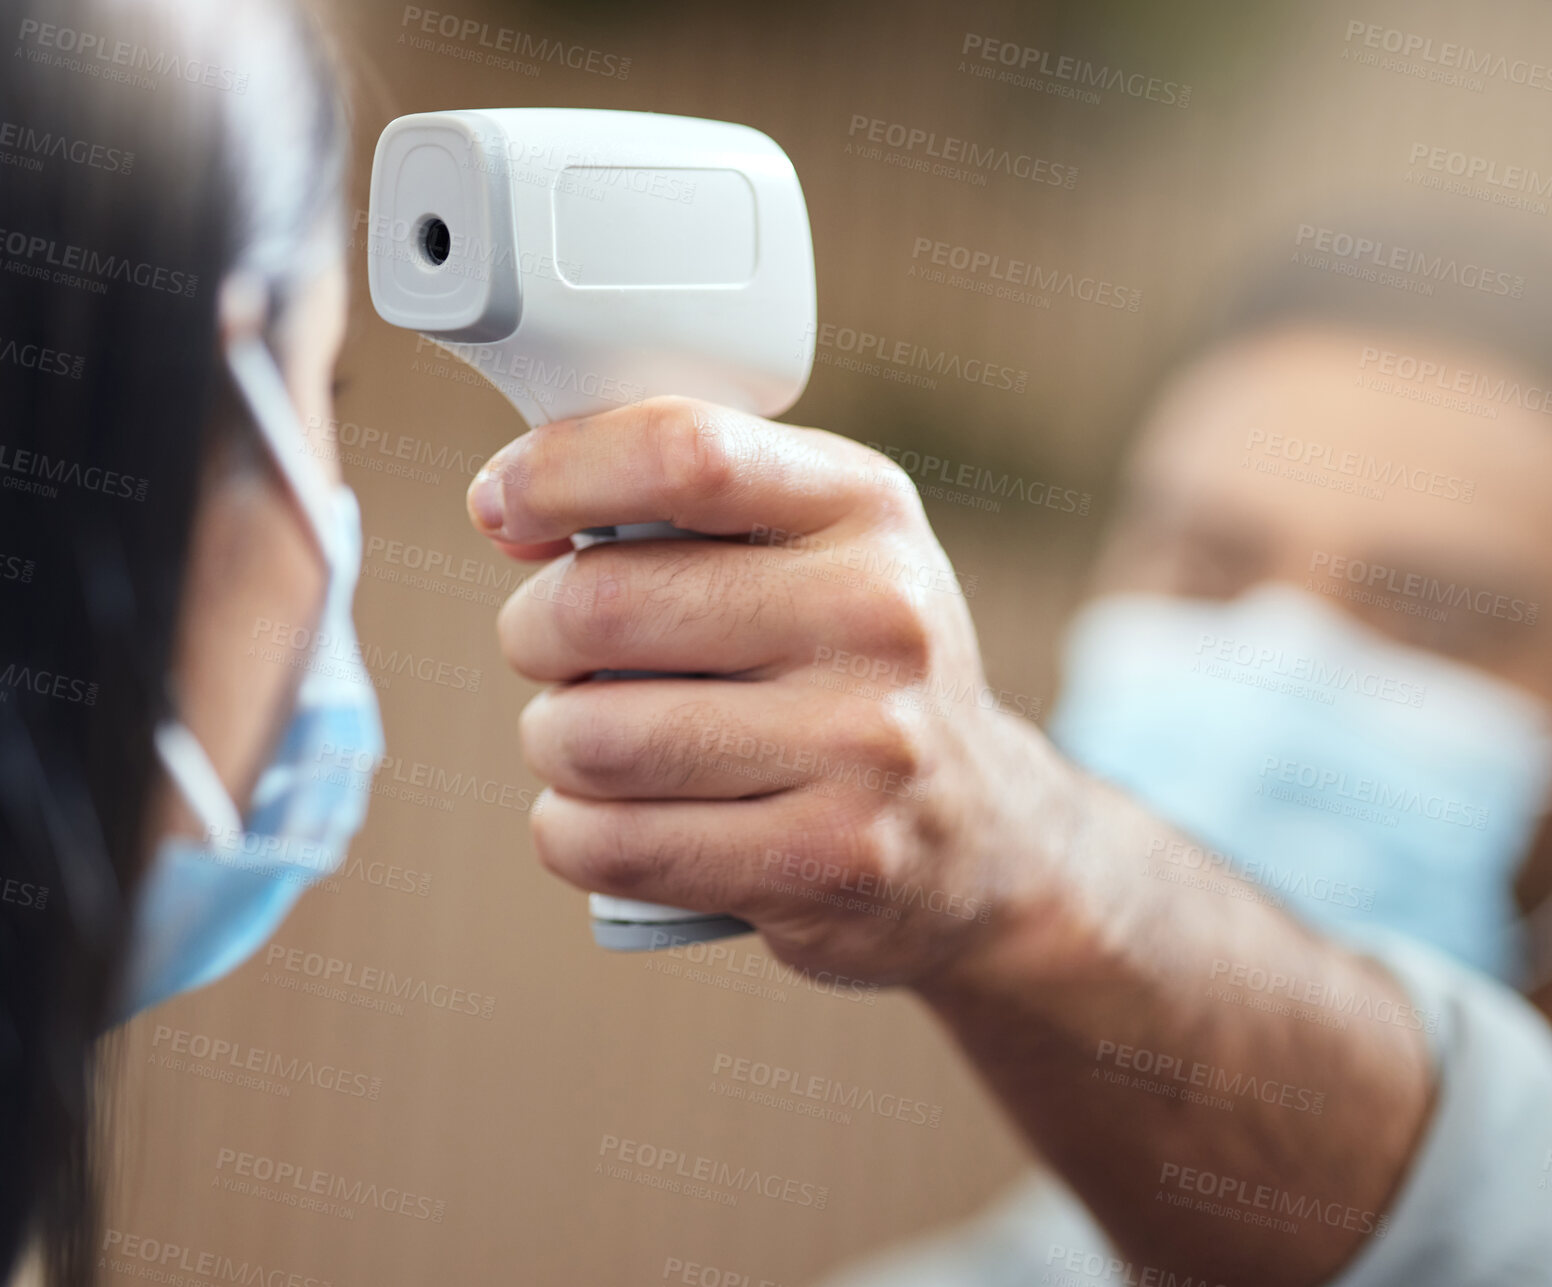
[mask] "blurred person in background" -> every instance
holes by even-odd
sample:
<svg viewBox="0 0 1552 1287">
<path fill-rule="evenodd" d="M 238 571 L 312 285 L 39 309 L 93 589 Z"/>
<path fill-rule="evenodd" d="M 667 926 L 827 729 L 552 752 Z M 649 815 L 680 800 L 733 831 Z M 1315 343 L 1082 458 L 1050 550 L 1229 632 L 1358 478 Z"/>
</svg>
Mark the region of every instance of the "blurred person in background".
<svg viewBox="0 0 1552 1287">
<path fill-rule="evenodd" d="M 0 1275 L 29 1252 L 21 1278 L 79 1285 L 96 1280 L 105 1133 L 94 1103 L 104 1030 L 135 1011 L 222 976 L 267 939 L 307 884 L 330 871 L 364 815 L 365 799 L 314 772 L 324 740 L 374 757 L 382 741 L 374 694 L 352 646 L 351 601 L 359 558 L 359 511 L 322 444 L 306 444 L 301 423 L 326 421 L 345 316 L 342 201 L 347 135 L 342 108 L 314 26 L 285 1 L 111 0 L 28 4 L 4 2 L 0 23 L 18 42 L 0 84 L 9 160 L 0 187 L 0 903 Z M 250 643 L 257 619 L 288 623 L 298 644 L 287 666 L 257 657 Z"/>
<path fill-rule="evenodd" d="M 901 1250 L 844 1287 L 989 1287 L 1006 1284 L 1522 1284 L 1552 1281 L 1552 1031 L 1522 990 L 1552 1009 L 1552 832 L 1547 829 L 1552 652 L 1544 607 L 1552 596 L 1552 410 L 1543 318 L 1522 297 L 1544 254 L 1363 224 L 1385 244 L 1449 248 L 1476 293 L 1424 302 L 1393 288 L 1292 264 L 1178 365 L 1144 415 L 1092 599 L 1072 625 L 1052 744 L 987 690 L 967 609 L 906 476 L 851 441 L 669 399 L 544 428 L 505 449 L 470 490 L 473 521 L 520 558 L 558 557 L 502 610 L 500 637 L 514 667 L 555 687 L 527 707 L 521 731 L 528 760 L 551 783 L 532 819 L 542 861 L 580 887 L 746 917 L 787 963 L 916 990 L 968 1053 L 1049 1170 L 965 1232 Z M 564 535 L 587 525 L 661 518 L 729 540 L 570 551 Z M 605 686 L 574 682 L 601 668 L 714 675 Z M 1473 268 L 1483 260 L 1511 263 L 1526 279 Z"/>
<path fill-rule="evenodd" d="M 1340 1284 L 1552 1283 L 1552 1068 L 1545 1017 L 1552 1012 L 1552 827 L 1548 820 L 1552 674 L 1552 519 L 1542 492 L 1552 472 L 1552 364 L 1544 344 L 1550 322 L 1532 293 L 1552 272 L 1546 249 L 1480 226 L 1361 217 L 1333 222 L 1372 233 L 1385 245 L 1423 245 L 1516 268 L 1461 299 L 1429 300 L 1292 263 L 1253 286 L 1171 373 L 1144 412 L 1123 472 L 1122 501 L 1094 576 L 1093 597 L 1070 627 L 1052 735 L 1068 756 L 1182 828 L 1182 837 L 1150 842 L 1131 877 L 1284 908 L 1331 936 L 1372 950 L 1406 984 L 1411 1004 L 1383 1014 L 1372 997 L 1326 990 L 1306 968 L 1266 975 L 1228 951 L 1206 970 L 1207 993 L 1316 1025 L 1392 1022 L 1426 1034 L 1434 1075 L 1426 1122 L 1381 1216 L 1349 1207 L 1341 1171 L 1318 1176 L 1291 1165 L 1258 1193 L 1254 1166 L 1229 1154 L 1191 1173 L 1164 1160 L 1136 1201 L 1160 1206 L 1182 1196 L 1221 1219 L 1369 1226 Z M 1032 1178 L 980 1220 L 834 1279 L 835 1287 L 1116 1282 L 1314 1281 L 1305 1271 L 1273 1266 L 1296 1249 L 1300 1234 L 1270 1234 L 1264 1271 L 1240 1277 L 1127 1240 L 1129 1222 L 1072 1193 L 1126 1162 L 1115 1156 Z M 1274 1155 L 1330 1130 L 1345 1076 L 1300 1060 L 1295 1024 L 1276 1046 L 1202 1044 L 1202 1035 L 1129 1044 L 1118 1029 L 1092 1041 L 1087 1064 L 1156 1131 L 1212 1130 L 1213 1113 L 1241 1115 L 1257 1101 L 1279 1106 L 1281 1119 L 1251 1153 Z M 1001 1064 L 993 1080 L 1019 1115 L 1018 1070 Z M 1351 1121 L 1360 1148 L 1378 1145 L 1374 1124 Z"/>
</svg>

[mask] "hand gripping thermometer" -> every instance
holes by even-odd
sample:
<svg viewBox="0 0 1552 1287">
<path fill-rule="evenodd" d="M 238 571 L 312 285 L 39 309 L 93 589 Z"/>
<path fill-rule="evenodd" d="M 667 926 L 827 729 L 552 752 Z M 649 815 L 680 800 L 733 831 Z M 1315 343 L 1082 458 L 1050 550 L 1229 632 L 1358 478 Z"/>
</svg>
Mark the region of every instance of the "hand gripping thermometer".
<svg viewBox="0 0 1552 1287">
<path fill-rule="evenodd" d="M 531 427 L 667 394 L 690 396 L 770 418 L 787 410 L 801 395 L 811 370 L 816 330 L 814 262 L 806 205 L 793 165 L 776 142 L 753 128 L 730 123 L 645 112 L 539 108 L 441 111 L 400 117 L 384 128 L 374 156 L 368 217 L 368 279 L 373 306 L 388 323 L 420 332 L 472 366 L 508 398 Z M 718 938 L 750 930 L 739 918 L 592 894 L 593 937 L 606 949 L 644 950 Z M 583 541 L 693 537 L 666 523 L 638 523 L 583 533 Z"/>
</svg>

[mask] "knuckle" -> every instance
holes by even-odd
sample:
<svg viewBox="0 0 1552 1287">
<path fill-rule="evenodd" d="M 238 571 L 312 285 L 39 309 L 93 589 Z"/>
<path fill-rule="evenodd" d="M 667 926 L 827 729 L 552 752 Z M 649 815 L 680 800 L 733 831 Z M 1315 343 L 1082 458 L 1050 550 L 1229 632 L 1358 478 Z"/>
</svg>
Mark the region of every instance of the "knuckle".
<svg viewBox="0 0 1552 1287">
<path fill-rule="evenodd" d="M 604 826 L 596 833 L 589 848 L 577 861 L 575 876 L 585 888 L 596 892 L 627 893 L 641 884 L 647 867 L 638 851 L 631 848 L 619 827 Z"/>
<path fill-rule="evenodd" d="M 532 615 L 538 606 L 529 595 L 530 585 L 526 584 L 509 596 L 498 612 L 496 622 L 497 642 L 506 664 L 517 673 L 533 678 L 538 662 L 533 653 Z"/>
<path fill-rule="evenodd" d="M 924 674 L 933 662 L 934 636 L 927 620 L 914 600 L 897 589 L 891 598 L 883 645 L 889 654 L 898 660 L 907 671 L 913 674 Z"/>
<path fill-rule="evenodd" d="M 924 764 L 924 747 L 921 731 L 909 713 L 887 703 L 852 703 L 869 709 L 854 712 L 847 722 L 850 739 L 847 752 L 857 761 L 896 779 L 906 780 L 918 777 Z M 857 843 L 876 844 L 871 837 Z"/>
<path fill-rule="evenodd" d="M 524 514 L 531 520 L 547 521 L 557 518 L 559 497 L 550 487 L 544 486 L 545 480 L 561 476 L 553 467 L 546 467 L 546 457 L 553 455 L 554 446 L 549 435 L 530 432 L 504 450 L 499 460 L 487 463 L 486 472 L 493 472 L 500 481 L 503 501 L 509 514 Z"/>
<path fill-rule="evenodd" d="M 873 953 L 873 938 L 892 933 L 893 923 L 870 913 L 869 904 L 883 898 L 895 871 L 891 849 L 877 825 L 863 818 L 846 823 L 838 819 L 827 829 L 823 843 L 808 847 L 801 856 L 792 853 L 777 885 L 784 898 L 779 908 L 772 908 L 781 927 L 772 945 L 779 957 L 791 965 L 831 965 L 856 958 L 865 962 Z"/>
<path fill-rule="evenodd" d="M 706 847 L 705 836 L 693 831 L 665 830 L 629 825 L 625 814 L 610 818 L 598 831 L 586 854 L 579 860 L 579 867 L 588 889 L 631 897 L 661 895 L 664 881 L 680 863 L 700 870 Z M 715 883 L 713 878 L 698 882 L 702 888 L 715 893 Z"/>
<path fill-rule="evenodd" d="M 684 426 L 694 427 L 706 418 L 699 414 L 698 404 L 692 399 L 677 395 L 660 395 L 644 400 L 640 405 L 646 419 L 646 433 L 654 440 L 663 435 L 676 433 Z"/>
<path fill-rule="evenodd" d="M 888 869 L 888 853 L 871 808 L 858 808 L 854 803 L 828 809 L 823 834 L 811 834 L 795 853 L 786 854 L 787 865 L 781 869 L 790 876 L 796 876 L 804 886 L 822 894 L 851 892 L 871 880 L 884 877 Z"/>
<path fill-rule="evenodd" d="M 925 673 L 933 661 L 934 635 L 922 606 L 912 592 L 892 576 L 872 584 L 869 593 L 858 596 L 848 606 L 847 619 L 853 650 L 893 662 L 890 674 L 905 682 Z"/>
<path fill-rule="evenodd" d="M 643 757 L 640 736 L 630 728 L 602 713 L 596 713 L 573 721 L 565 733 L 563 755 L 567 764 L 577 776 L 595 789 L 605 793 L 621 790 L 631 784 L 637 776 Z"/>
<path fill-rule="evenodd" d="M 875 495 L 882 500 L 904 503 L 915 510 L 921 501 L 916 489 L 916 482 L 905 471 L 905 466 L 881 452 L 869 449 L 866 470 Z"/>
<path fill-rule="evenodd" d="M 520 712 L 518 723 L 519 747 L 525 761 L 538 776 L 546 781 L 553 780 L 554 775 L 552 722 L 554 715 L 554 698 L 546 691 L 534 697 Z"/>
<path fill-rule="evenodd" d="M 553 614 L 554 627 L 562 646 L 583 657 L 606 657 L 611 649 L 628 640 L 633 628 L 633 606 L 627 578 L 610 557 L 613 551 L 601 550 L 585 558 L 576 558 L 564 574 L 565 602 L 576 606 Z"/>
<path fill-rule="evenodd" d="M 671 502 L 681 499 L 704 502 L 725 495 L 736 481 L 737 469 L 723 430 L 691 400 L 680 398 L 653 399 L 649 415 L 649 430 L 656 445 L 660 487 Z"/>
<path fill-rule="evenodd" d="M 888 829 L 877 816 L 870 816 L 855 823 L 847 832 L 846 847 L 848 858 L 855 868 L 880 884 L 898 875 L 897 854 Z"/>
<path fill-rule="evenodd" d="M 537 811 L 530 816 L 530 831 L 536 856 L 541 865 L 552 874 L 574 883 L 577 879 L 571 862 L 567 862 L 567 853 L 563 844 L 563 839 L 547 812 Z"/>
<path fill-rule="evenodd" d="M 521 618 L 524 610 L 521 604 L 522 594 L 520 589 L 509 596 L 498 611 L 496 619 L 497 641 L 504 659 L 510 668 L 523 672 L 523 658 Z"/>
<path fill-rule="evenodd" d="M 558 754 L 571 775 L 599 795 L 632 796 L 648 791 L 681 788 L 695 775 L 696 761 L 689 739 L 693 718 L 674 712 L 650 720 L 624 719 L 612 710 L 612 704 L 584 701 L 580 710 L 569 715 L 558 735 L 561 745 Z"/>
<path fill-rule="evenodd" d="M 924 513 L 916 484 L 905 468 L 896 461 L 876 450 L 868 449 L 865 466 L 869 492 L 881 512 L 898 517 L 918 516 Z"/>
<path fill-rule="evenodd" d="M 815 968 L 828 961 L 831 955 L 831 946 L 837 934 L 836 926 L 830 918 L 821 916 L 808 916 L 803 919 L 787 921 L 782 926 L 779 939 L 773 946 L 775 953 L 784 964 L 801 969 Z"/>
</svg>

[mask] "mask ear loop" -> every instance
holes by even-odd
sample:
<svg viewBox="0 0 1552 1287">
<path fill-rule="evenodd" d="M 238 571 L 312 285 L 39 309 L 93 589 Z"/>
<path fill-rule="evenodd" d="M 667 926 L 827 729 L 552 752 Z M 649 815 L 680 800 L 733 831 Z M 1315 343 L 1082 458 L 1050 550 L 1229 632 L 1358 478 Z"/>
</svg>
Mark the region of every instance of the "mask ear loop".
<svg viewBox="0 0 1552 1287">
<path fill-rule="evenodd" d="M 305 514 L 321 551 L 333 562 L 332 513 L 330 496 L 319 475 L 317 465 L 307 457 L 303 444 L 304 435 L 272 354 L 258 334 L 249 332 L 227 343 L 226 364 L 276 465 Z"/>
<path fill-rule="evenodd" d="M 233 801 L 202 746 L 186 726 L 174 720 L 164 720 L 154 729 L 153 740 L 161 763 L 205 828 L 207 841 L 212 836 L 236 837 L 242 833 L 242 820 Z"/>
</svg>

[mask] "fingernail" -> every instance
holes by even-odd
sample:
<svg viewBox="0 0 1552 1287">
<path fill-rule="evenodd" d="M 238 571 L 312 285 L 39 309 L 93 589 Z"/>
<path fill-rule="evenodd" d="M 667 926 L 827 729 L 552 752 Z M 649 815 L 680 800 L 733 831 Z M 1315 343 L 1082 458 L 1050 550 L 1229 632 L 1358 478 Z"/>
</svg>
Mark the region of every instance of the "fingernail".
<svg viewBox="0 0 1552 1287">
<path fill-rule="evenodd" d="M 473 481 L 468 492 L 468 508 L 477 526 L 486 533 L 496 533 L 504 526 L 505 516 L 502 481 L 496 473 L 482 470 Z"/>
</svg>

